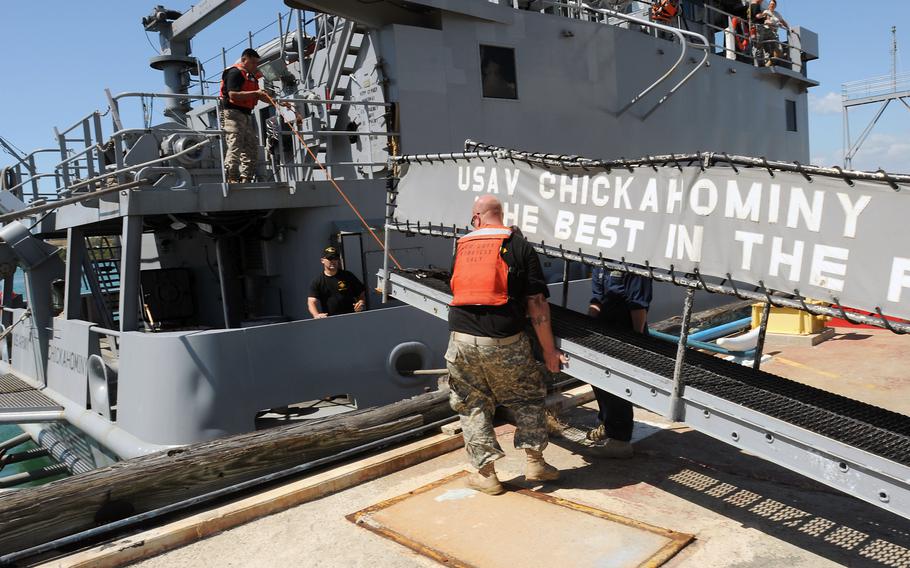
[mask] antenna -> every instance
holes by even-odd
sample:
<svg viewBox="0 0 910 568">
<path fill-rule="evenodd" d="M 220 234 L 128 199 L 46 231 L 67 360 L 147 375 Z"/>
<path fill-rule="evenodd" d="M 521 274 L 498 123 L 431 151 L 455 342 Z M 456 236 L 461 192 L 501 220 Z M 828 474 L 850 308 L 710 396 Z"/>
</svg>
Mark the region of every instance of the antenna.
<svg viewBox="0 0 910 568">
<path fill-rule="evenodd" d="M 910 74 L 898 75 L 898 50 L 896 26 L 891 26 L 892 37 L 891 48 L 891 75 L 846 83 L 842 85 L 843 132 L 844 140 L 844 168 L 853 169 L 852 161 L 892 101 L 900 102 L 910 110 Z M 872 119 L 854 143 L 850 131 L 849 110 L 855 106 L 878 105 L 878 109 Z"/>
<path fill-rule="evenodd" d="M 891 26 L 892 41 L 892 45 L 891 49 L 892 61 L 891 75 L 892 79 L 892 91 L 896 93 L 897 79 L 897 58 L 898 48 L 896 32 L 896 26 Z"/>
</svg>

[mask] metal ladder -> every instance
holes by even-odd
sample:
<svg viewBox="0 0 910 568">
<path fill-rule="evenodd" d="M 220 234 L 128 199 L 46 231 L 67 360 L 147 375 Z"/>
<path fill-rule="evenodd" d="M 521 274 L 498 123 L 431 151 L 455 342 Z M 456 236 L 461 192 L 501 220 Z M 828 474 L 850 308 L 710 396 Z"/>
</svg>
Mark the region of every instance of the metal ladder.
<svg viewBox="0 0 910 568">
<path fill-rule="evenodd" d="M 121 247 L 118 237 L 86 237 L 86 262 L 83 272 L 103 325 L 110 329 L 115 329 L 119 324 L 120 259 Z"/>
<path fill-rule="evenodd" d="M 320 111 L 307 119 L 304 130 L 312 132 L 321 128 L 332 129 L 336 127 L 344 106 L 343 102 L 349 97 L 353 71 L 365 37 L 365 29 L 354 22 L 335 16 L 325 15 L 319 27 L 316 42 L 324 45 L 313 54 L 313 62 L 321 61 L 321 65 L 310 65 L 303 82 L 305 89 L 323 99 L 334 101 L 330 108 L 320 106 Z M 303 139 L 321 162 L 326 162 L 328 142 L 326 137 L 322 137 L 317 134 L 306 134 Z M 307 156 L 303 156 L 305 161 L 309 161 Z"/>
</svg>

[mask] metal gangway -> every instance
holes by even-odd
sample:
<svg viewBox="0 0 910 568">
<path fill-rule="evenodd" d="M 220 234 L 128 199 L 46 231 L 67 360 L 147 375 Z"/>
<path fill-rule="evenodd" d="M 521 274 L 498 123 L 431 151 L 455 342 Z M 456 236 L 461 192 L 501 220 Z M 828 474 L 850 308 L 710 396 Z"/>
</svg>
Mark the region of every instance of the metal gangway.
<svg viewBox="0 0 910 568">
<path fill-rule="evenodd" d="M 643 260 L 632 251 L 616 259 L 594 246 L 571 246 L 560 241 L 543 219 L 556 216 L 555 207 L 535 211 L 534 231 L 522 230 L 540 254 L 586 265 L 637 274 L 687 288 L 682 325 L 677 345 L 629 332 L 604 330 L 585 315 L 552 304 L 553 329 L 558 348 L 569 356 L 567 374 L 750 453 L 910 519 L 910 421 L 909 417 L 761 371 L 762 347 L 760 339 L 752 365 L 746 367 L 686 347 L 696 289 L 764 303 L 760 337 L 764 337 L 770 306 L 789 307 L 889 329 L 896 333 L 910 333 L 910 321 L 887 317 L 879 306 L 869 316 L 845 311 L 841 303 L 815 304 L 797 290 L 773 288 L 770 274 L 757 274 L 754 286 L 738 272 L 717 274 L 711 263 L 661 259 Z M 540 180 L 561 178 L 562 187 L 572 188 L 572 179 L 612 175 L 634 177 L 665 176 L 708 186 L 704 179 L 719 184 L 730 179 L 754 180 L 764 178 L 776 186 L 787 182 L 822 185 L 829 191 L 873 190 L 903 207 L 910 207 L 906 193 L 910 176 L 893 176 L 880 172 L 859 172 L 711 153 L 659 156 L 633 160 L 601 161 L 569 156 L 527 153 L 468 142 L 465 153 L 406 156 L 397 160 L 399 177 L 390 182 L 386 237 L 396 232 L 456 239 L 469 230 L 457 216 L 470 208 L 476 190 L 462 184 L 465 168 L 480 167 L 503 174 L 499 179 L 517 180 L 520 173 Z M 384 294 L 446 320 L 451 296 L 447 273 L 425 269 L 391 270 L 388 265 L 379 276 Z M 513 183 L 500 196 L 507 210 L 516 203 L 525 206 L 536 192 L 550 191 L 544 186 Z M 440 214 L 433 204 L 442 199 L 451 215 Z M 587 206 L 591 213 L 604 203 Z"/>
</svg>

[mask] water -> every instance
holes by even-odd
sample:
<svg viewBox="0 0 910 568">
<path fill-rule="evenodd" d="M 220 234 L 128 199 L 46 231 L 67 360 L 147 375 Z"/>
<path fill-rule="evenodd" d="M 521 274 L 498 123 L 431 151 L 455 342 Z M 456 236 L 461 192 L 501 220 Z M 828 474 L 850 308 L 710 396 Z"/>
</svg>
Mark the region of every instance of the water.
<svg viewBox="0 0 910 568">
<path fill-rule="evenodd" d="M 40 468 L 48 465 L 52 465 L 54 461 L 48 458 L 41 458 L 12 464 L 6 466 L 0 473 L 0 478 L 13 474 L 21 472 Z M 14 425 L 4 424 L 0 424 L 0 443 L 23 433 L 21 429 Z M 13 283 L 14 292 L 18 294 L 24 294 L 25 287 L 24 274 L 21 270 L 17 270 L 14 275 Z M 34 443 L 30 441 L 9 451 L 15 453 L 36 448 L 37 447 Z M 38 484 L 49 480 L 44 480 L 36 482 L 32 482 L 22 485 L 27 486 Z"/>
<path fill-rule="evenodd" d="M 23 295 L 25 294 L 25 282 L 24 273 L 21 269 L 17 269 L 13 278 L 13 289 L 16 294 Z M 87 281 L 83 278 L 81 289 L 81 293 L 84 294 L 89 293 L 90 291 Z M 109 265 L 113 268 L 115 267 L 114 263 L 110 261 L 107 262 L 101 261 L 98 266 Z M 116 277 L 113 283 L 117 282 Z"/>
<path fill-rule="evenodd" d="M 45 466 L 53 465 L 55 462 L 47 457 L 7 465 L 0 473 L 0 478 L 17 473 L 25 471 L 38 469 Z M 14 425 L 0 424 L 0 443 L 23 433 L 21 429 Z M 11 453 L 16 453 L 36 448 L 37 446 L 33 442 L 29 441 L 10 450 Z M 56 478 L 48 478 L 46 479 L 22 484 L 21 487 L 32 486 L 47 482 Z"/>
</svg>

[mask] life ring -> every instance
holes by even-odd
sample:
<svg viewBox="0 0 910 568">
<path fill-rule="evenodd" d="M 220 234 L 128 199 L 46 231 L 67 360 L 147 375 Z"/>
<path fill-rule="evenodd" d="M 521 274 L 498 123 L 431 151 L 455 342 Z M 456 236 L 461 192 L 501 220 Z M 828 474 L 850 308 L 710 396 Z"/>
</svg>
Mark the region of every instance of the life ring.
<svg viewBox="0 0 910 568">
<path fill-rule="evenodd" d="M 679 9 L 676 3 L 676 0 L 661 0 L 653 5 L 652 4 L 651 13 L 652 20 L 661 23 L 666 24 L 672 21 L 679 13 Z"/>
</svg>

